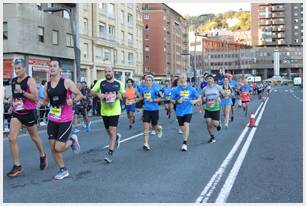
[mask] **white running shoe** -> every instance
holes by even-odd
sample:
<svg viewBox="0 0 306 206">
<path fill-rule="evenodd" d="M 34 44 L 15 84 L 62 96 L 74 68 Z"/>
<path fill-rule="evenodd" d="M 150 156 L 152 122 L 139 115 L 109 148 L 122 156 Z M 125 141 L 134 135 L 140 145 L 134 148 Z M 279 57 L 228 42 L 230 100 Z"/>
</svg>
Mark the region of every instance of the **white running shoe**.
<svg viewBox="0 0 306 206">
<path fill-rule="evenodd" d="M 156 135 L 156 131 L 154 130 L 152 130 L 151 133 L 151 135 Z"/>
<path fill-rule="evenodd" d="M 187 151 L 187 145 L 185 144 L 183 144 L 181 150 L 183 151 Z"/>
<path fill-rule="evenodd" d="M 160 130 L 157 134 L 158 138 L 161 138 L 163 134 L 163 129 L 161 125 L 159 126 Z"/>
<path fill-rule="evenodd" d="M 178 129 L 178 133 L 181 134 L 183 134 L 183 131 L 180 129 Z"/>
<path fill-rule="evenodd" d="M 76 154 L 80 152 L 80 145 L 78 141 L 78 138 L 76 134 L 72 134 L 71 139 L 73 140 L 73 144 L 71 145 L 72 151 L 73 149 L 74 154 Z"/>
</svg>

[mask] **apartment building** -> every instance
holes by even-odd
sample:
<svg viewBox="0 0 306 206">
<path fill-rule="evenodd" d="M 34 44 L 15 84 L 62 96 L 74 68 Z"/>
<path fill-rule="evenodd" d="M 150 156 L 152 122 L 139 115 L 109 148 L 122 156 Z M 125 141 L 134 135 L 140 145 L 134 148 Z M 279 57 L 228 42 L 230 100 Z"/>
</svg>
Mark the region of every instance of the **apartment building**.
<svg viewBox="0 0 306 206">
<path fill-rule="evenodd" d="M 252 45 L 255 46 L 303 46 L 303 3 L 252 3 L 251 5 L 251 21 L 252 41 Z"/>
<path fill-rule="evenodd" d="M 142 76 L 143 60 L 142 30 L 143 26 L 142 21 L 141 8 L 140 4 L 132 3 L 95 3 L 91 4 L 80 4 L 80 13 L 79 17 L 80 31 L 81 65 L 81 78 L 91 83 L 95 80 L 98 79 L 104 78 L 104 68 L 110 66 L 114 68 L 115 72 L 115 78 L 124 82 L 129 77 L 133 78 L 137 80 Z"/>
<path fill-rule="evenodd" d="M 144 73 L 152 73 L 159 79 L 171 78 L 178 75 L 187 70 L 189 66 L 188 46 L 188 28 L 187 21 L 177 12 L 165 4 L 161 3 L 143 3 L 142 6 L 143 23 L 144 27 L 143 33 L 144 41 L 143 39 Z"/>
<path fill-rule="evenodd" d="M 49 12 L 44 12 L 43 9 L 54 6 L 71 9 L 73 12 L 76 8 L 76 4 L 55 4 L 9 3 L 5 3 L 3 6 L 3 76 L 4 80 L 11 80 L 14 76 L 12 61 L 16 58 L 23 58 L 27 61 L 28 74 L 34 77 L 38 84 L 44 79 L 48 79 L 49 63 L 51 58 L 55 57 L 60 59 L 62 63 L 62 75 L 70 79 L 73 79 L 74 63 L 74 55 L 72 35 L 69 14 L 63 11 L 54 13 Z"/>
</svg>

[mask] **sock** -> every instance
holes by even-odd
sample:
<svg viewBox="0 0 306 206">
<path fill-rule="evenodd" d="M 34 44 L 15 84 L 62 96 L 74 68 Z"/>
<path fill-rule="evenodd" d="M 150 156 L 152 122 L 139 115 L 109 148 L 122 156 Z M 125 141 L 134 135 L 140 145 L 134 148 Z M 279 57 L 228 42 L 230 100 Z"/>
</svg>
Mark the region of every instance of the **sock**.
<svg viewBox="0 0 306 206">
<path fill-rule="evenodd" d="M 108 153 L 109 155 L 113 155 L 113 150 L 109 149 Z"/>
<path fill-rule="evenodd" d="M 187 141 L 185 140 L 184 139 L 183 144 L 186 144 L 187 146 Z"/>
</svg>

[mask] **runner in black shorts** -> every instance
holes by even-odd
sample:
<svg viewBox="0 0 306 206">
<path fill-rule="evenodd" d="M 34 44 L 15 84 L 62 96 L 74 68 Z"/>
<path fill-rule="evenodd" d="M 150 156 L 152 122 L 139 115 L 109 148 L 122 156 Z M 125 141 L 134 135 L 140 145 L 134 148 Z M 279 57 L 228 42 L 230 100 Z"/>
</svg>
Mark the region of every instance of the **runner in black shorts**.
<svg viewBox="0 0 306 206">
<path fill-rule="evenodd" d="M 8 113 L 12 115 L 10 126 L 9 141 L 14 165 L 11 171 L 6 176 L 13 177 L 18 176 L 22 174 L 23 170 L 20 161 L 19 154 L 19 150 L 17 142 L 17 137 L 23 125 L 26 127 L 30 135 L 38 150 L 40 157 L 40 169 L 42 170 L 46 169 L 48 165 L 47 158 L 42 141 L 38 135 L 37 128 L 37 123 L 36 102 L 38 97 L 38 93 L 35 81 L 34 79 L 27 75 L 26 68 L 26 63 L 24 59 L 15 59 L 13 63 L 15 68 L 15 72 L 17 77 L 12 80 L 12 102 Z"/>
<path fill-rule="evenodd" d="M 120 101 L 122 101 L 125 91 L 123 85 L 120 81 L 114 79 L 114 71 L 112 67 L 106 67 L 104 71 L 105 71 L 105 75 L 106 79 L 102 79 L 98 81 L 94 86 L 91 91 L 93 95 L 97 95 L 101 100 L 101 114 L 103 119 L 104 125 L 108 133 L 109 137 L 109 149 L 104 159 L 107 163 L 111 163 L 113 159 L 113 154 L 115 147 L 118 149 L 120 145 L 121 134 L 117 133 L 117 128 L 119 117 L 121 113 L 121 108 Z"/>
<path fill-rule="evenodd" d="M 53 178 L 57 180 L 60 180 L 69 176 L 68 170 L 65 166 L 63 158 L 63 154 L 67 149 L 72 148 L 73 152 L 77 154 L 80 150 L 80 147 L 77 136 L 74 133 L 69 139 L 70 132 L 72 127 L 73 113 L 72 109 L 73 103 L 77 103 L 79 101 L 84 98 L 80 91 L 77 88 L 73 81 L 61 77 L 61 63 L 59 59 L 52 59 L 50 63 L 50 80 L 47 85 L 45 95 L 45 99 L 38 103 L 41 106 L 47 105 L 50 102 L 51 107 L 48 116 L 48 123 L 47 130 L 50 148 L 53 155 L 55 161 L 59 169 L 57 173 Z M 72 99 L 72 94 L 74 94 L 76 98 Z"/>
<path fill-rule="evenodd" d="M 147 75 L 146 78 L 146 86 L 142 91 L 141 96 L 144 100 L 143 122 L 144 124 L 144 141 L 143 150 L 147 151 L 151 150 L 149 143 L 149 131 L 150 123 L 152 123 L 152 129 L 156 131 L 159 138 L 163 137 L 162 136 L 162 127 L 158 125 L 159 113 L 159 108 L 158 104 L 161 100 L 158 87 L 153 85 L 154 77 L 151 75 Z"/>
</svg>

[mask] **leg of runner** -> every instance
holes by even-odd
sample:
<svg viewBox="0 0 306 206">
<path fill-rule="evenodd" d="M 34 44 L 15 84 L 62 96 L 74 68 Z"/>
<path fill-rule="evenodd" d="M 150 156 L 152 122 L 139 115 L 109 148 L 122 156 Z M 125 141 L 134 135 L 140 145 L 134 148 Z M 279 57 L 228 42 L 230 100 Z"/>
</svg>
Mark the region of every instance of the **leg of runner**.
<svg viewBox="0 0 306 206">
<path fill-rule="evenodd" d="M 150 123 L 146 122 L 144 122 L 144 141 L 143 150 L 148 151 L 150 150 L 149 141 L 149 131 Z"/>
<path fill-rule="evenodd" d="M 231 107 L 231 105 L 226 105 L 225 110 L 225 127 L 228 128 L 229 118 Z"/>
<path fill-rule="evenodd" d="M 77 133 L 81 130 L 78 129 L 79 124 L 78 126 L 78 114 L 75 113 L 74 115 L 73 122 L 74 122 L 72 131 L 73 133 Z"/>
<path fill-rule="evenodd" d="M 41 139 L 38 135 L 37 129 L 37 125 L 33 125 L 32 127 L 27 127 L 28 133 L 29 133 L 39 152 L 40 156 L 40 169 L 42 170 L 46 169 L 48 165 L 47 161 L 47 157 L 44 148 L 43 143 Z"/>
<path fill-rule="evenodd" d="M 108 127 L 107 132 L 109 136 L 109 148 L 108 152 L 105 157 L 104 159 L 107 163 L 111 163 L 113 158 L 112 158 L 115 147 L 118 149 L 120 145 L 121 136 L 118 132 L 117 134 L 117 127 L 115 126 L 109 126 L 109 129 Z"/>
<path fill-rule="evenodd" d="M 214 136 L 213 133 L 214 126 L 211 118 L 206 118 L 206 122 L 209 135 L 210 135 L 210 139 L 209 139 L 208 143 L 214 143 L 216 141 Z"/>
<path fill-rule="evenodd" d="M 231 106 L 231 121 L 234 121 L 234 112 L 235 100 L 237 99 L 233 98 L 232 99 L 233 104 Z"/>
<path fill-rule="evenodd" d="M 189 124 L 188 122 L 184 122 L 184 126 L 182 127 L 183 129 L 182 128 L 183 132 L 183 144 L 181 149 L 183 150 L 181 151 L 187 151 L 187 143 L 189 136 Z"/>
<path fill-rule="evenodd" d="M 8 174 L 7 172 L 7 176 L 11 177 L 20 176 L 23 171 L 23 170 L 20 163 L 19 154 L 19 148 L 17 142 L 17 137 L 22 127 L 22 125 L 20 121 L 16 118 L 12 117 L 14 118 L 11 118 L 11 125 L 10 129 L 9 136 L 8 135 L 11 151 L 12 157 L 14 164 L 12 169 Z"/>
<path fill-rule="evenodd" d="M 86 126 L 86 131 L 89 132 L 91 128 L 91 123 L 89 119 L 88 113 L 85 109 L 85 112 L 83 116 L 83 120 Z"/>
</svg>

